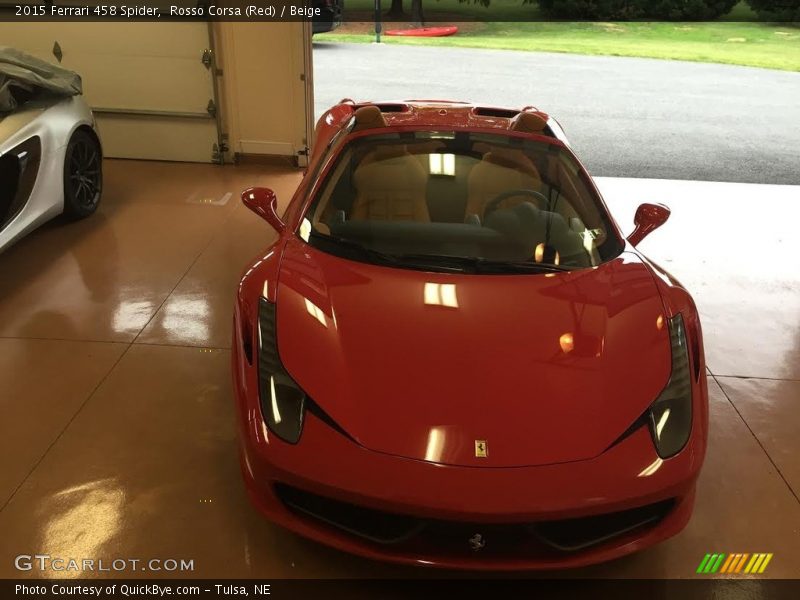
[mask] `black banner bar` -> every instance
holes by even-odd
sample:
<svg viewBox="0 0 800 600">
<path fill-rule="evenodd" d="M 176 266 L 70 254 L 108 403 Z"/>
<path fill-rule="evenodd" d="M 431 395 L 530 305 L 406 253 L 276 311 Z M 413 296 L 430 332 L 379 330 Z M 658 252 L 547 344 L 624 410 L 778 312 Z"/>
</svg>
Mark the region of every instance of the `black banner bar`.
<svg viewBox="0 0 800 600">
<path fill-rule="evenodd" d="M 337 20 L 344 22 L 373 22 L 378 5 L 382 21 L 423 26 L 438 23 L 499 22 L 605 22 L 609 21 L 654 22 L 715 21 L 721 17 L 727 22 L 752 22 L 764 18 L 774 23 L 793 22 L 800 18 L 800 9 L 759 14 L 751 10 L 728 12 L 728 5 L 722 0 L 631 2 L 582 3 L 591 6 L 611 6 L 604 13 L 593 10 L 575 10 L 571 7 L 582 4 L 563 0 L 516 0 L 502 2 L 489 0 L 451 0 L 446 2 L 423 0 L 417 5 L 412 5 L 412 0 L 404 0 L 402 14 L 391 10 L 392 0 L 380 2 L 343 0 L 65 0 L 0 0 L 0 21 L 52 22 L 67 21 L 233 21 L 290 22 Z"/>
<path fill-rule="evenodd" d="M 446 598 L 492 600 L 500 598 L 596 598 L 664 600 L 794 600 L 800 596 L 800 580 L 730 579 L 713 578 L 678 580 L 502 579 L 469 578 L 465 579 L 365 580 L 303 580 L 295 579 L 251 580 L 165 580 L 66 579 L 62 580 L 1 580 L 0 595 L 4 600 L 23 598 L 51 598 L 55 600 L 68 598 L 141 599 L 183 597 L 207 599 L 216 598 L 249 598 L 276 599 L 315 598 L 327 600 L 349 600 Z"/>
</svg>

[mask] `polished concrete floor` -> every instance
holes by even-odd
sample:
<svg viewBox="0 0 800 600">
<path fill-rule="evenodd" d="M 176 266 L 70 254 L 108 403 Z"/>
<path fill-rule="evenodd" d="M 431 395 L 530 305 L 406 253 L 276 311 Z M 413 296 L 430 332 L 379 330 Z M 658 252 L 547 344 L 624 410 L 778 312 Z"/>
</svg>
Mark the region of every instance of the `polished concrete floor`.
<svg viewBox="0 0 800 600">
<path fill-rule="evenodd" d="M 243 167 L 107 161 L 105 199 L 97 216 L 78 223 L 51 222 L 0 256 L 0 577 L 77 575 L 73 572 L 17 572 L 13 558 L 24 553 L 79 558 L 191 559 L 199 577 L 429 577 L 431 571 L 376 564 L 308 542 L 263 520 L 247 503 L 238 469 L 229 372 L 230 323 L 234 291 L 243 265 L 274 237 L 268 226 L 238 203 L 238 191 L 253 184 L 272 186 L 285 203 L 300 175 L 277 167 Z M 692 289 L 704 319 L 711 409 L 710 451 L 700 480 L 695 515 L 684 533 L 658 546 L 613 562 L 556 576 L 643 577 L 692 577 L 705 552 L 773 552 L 765 577 L 800 577 L 800 187 L 637 180 L 602 179 L 598 182 L 624 231 L 630 231 L 634 207 L 641 201 L 663 201 L 674 209 L 670 222 L 640 246 Z M 125 571 L 122 576 L 157 575 Z"/>
</svg>

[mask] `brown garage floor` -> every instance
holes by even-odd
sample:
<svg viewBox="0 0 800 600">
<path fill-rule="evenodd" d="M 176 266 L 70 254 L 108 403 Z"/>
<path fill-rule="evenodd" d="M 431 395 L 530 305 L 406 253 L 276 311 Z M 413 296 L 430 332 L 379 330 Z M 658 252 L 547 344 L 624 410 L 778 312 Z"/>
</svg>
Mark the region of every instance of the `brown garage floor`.
<svg viewBox="0 0 800 600">
<path fill-rule="evenodd" d="M 252 184 L 269 185 L 285 203 L 300 175 L 274 167 L 236 167 L 107 161 L 105 200 L 97 216 L 76 224 L 50 223 L 0 256 L 0 577 L 41 576 L 36 570 L 22 574 L 13 567 L 15 555 L 40 553 L 75 558 L 193 558 L 196 577 L 264 577 L 421 576 L 432 572 L 371 563 L 303 540 L 264 521 L 247 503 L 238 469 L 229 374 L 229 332 L 234 289 L 244 264 L 273 238 L 268 226 L 238 203 L 238 191 Z M 800 248 L 798 188 L 636 180 L 600 180 L 600 185 L 624 230 L 629 231 L 633 209 L 639 200 L 665 201 L 673 207 L 673 219 L 640 246 L 693 289 L 705 321 L 712 423 L 708 458 L 701 477 L 695 515 L 685 532 L 660 546 L 611 563 L 558 575 L 637 577 L 692 577 L 705 552 L 774 552 L 766 577 L 800 577 Z M 127 571 L 121 576 L 155 575 Z"/>
</svg>

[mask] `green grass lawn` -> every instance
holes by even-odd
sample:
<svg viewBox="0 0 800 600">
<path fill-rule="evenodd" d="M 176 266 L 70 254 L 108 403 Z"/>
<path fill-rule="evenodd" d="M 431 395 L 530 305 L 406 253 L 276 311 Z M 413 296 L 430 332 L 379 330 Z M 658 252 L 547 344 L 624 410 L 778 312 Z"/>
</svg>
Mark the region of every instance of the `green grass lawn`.
<svg viewBox="0 0 800 600">
<path fill-rule="evenodd" d="M 777 24 L 736 21 L 732 19 L 750 16 L 749 9 L 743 2 L 728 16 L 716 22 L 467 22 L 458 34 L 443 38 L 402 38 L 382 36 L 382 41 L 390 44 L 434 45 L 642 57 L 736 64 L 794 71 L 800 71 L 800 27 L 796 24 Z M 423 5 L 429 18 L 437 12 L 452 16 L 454 22 L 487 15 L 486 9 L 476 4 L 460 4 L 455 0 L 441 0 Z M 318 36 L 317 41 L 371 42 L 375 39 L 371 23 L 347 23 L 336 31 Z M 538 6 L 522 5 L 520 0 L 492 0 L 491 18 L 514 18 L 522 10 L 538 15 Z M 346 18 L 361 15 L 367 20 L 370 0 L 348 0 Z M 384 29 L 408 27 L 408 24 L 384 23 Z M 390 0 L 383 0 L 383 5 L 388 8 Z M 406 11 L 410 10 L 410 2 L 406 1 Z"/>
</svg>

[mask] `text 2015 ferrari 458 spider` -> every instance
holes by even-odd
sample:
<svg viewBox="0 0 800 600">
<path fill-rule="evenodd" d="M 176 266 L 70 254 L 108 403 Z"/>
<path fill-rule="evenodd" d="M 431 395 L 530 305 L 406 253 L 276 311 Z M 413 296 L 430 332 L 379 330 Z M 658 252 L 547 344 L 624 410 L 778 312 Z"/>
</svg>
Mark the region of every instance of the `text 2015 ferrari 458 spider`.
<svg viewBox="0 0 800 600">
<path fill-rule="evenodd" d="M 442 101 L 357 104 L 347 99 L 324 114 L 318 124 L 309 168 L 283 217 L 278 215 L 275 195 L 264 187 L 245 190 L 242 201 L 279 231 L 279 238 L 247 269 L 239 287 L 234 320 L 232 363 L 243 475 L 251 500 L 270 519 L 300 534 L 344 550 L 379 559 L 456 568 L 513 569 L 568 567 L 606 560 L 644 548 L 678 533 L 691 517 L 696 479 L 705 455 L 708 424 L 707 393 L 700 323 L 692 297 L 678 282 L 635 249 L 638 242 L 669 217 L 666 206 L 641 204 L 633 233 L 624 239 L 588 174 L 571 151 L 557 122 L 536 109 L 509 110 Z"/>
</svg>

